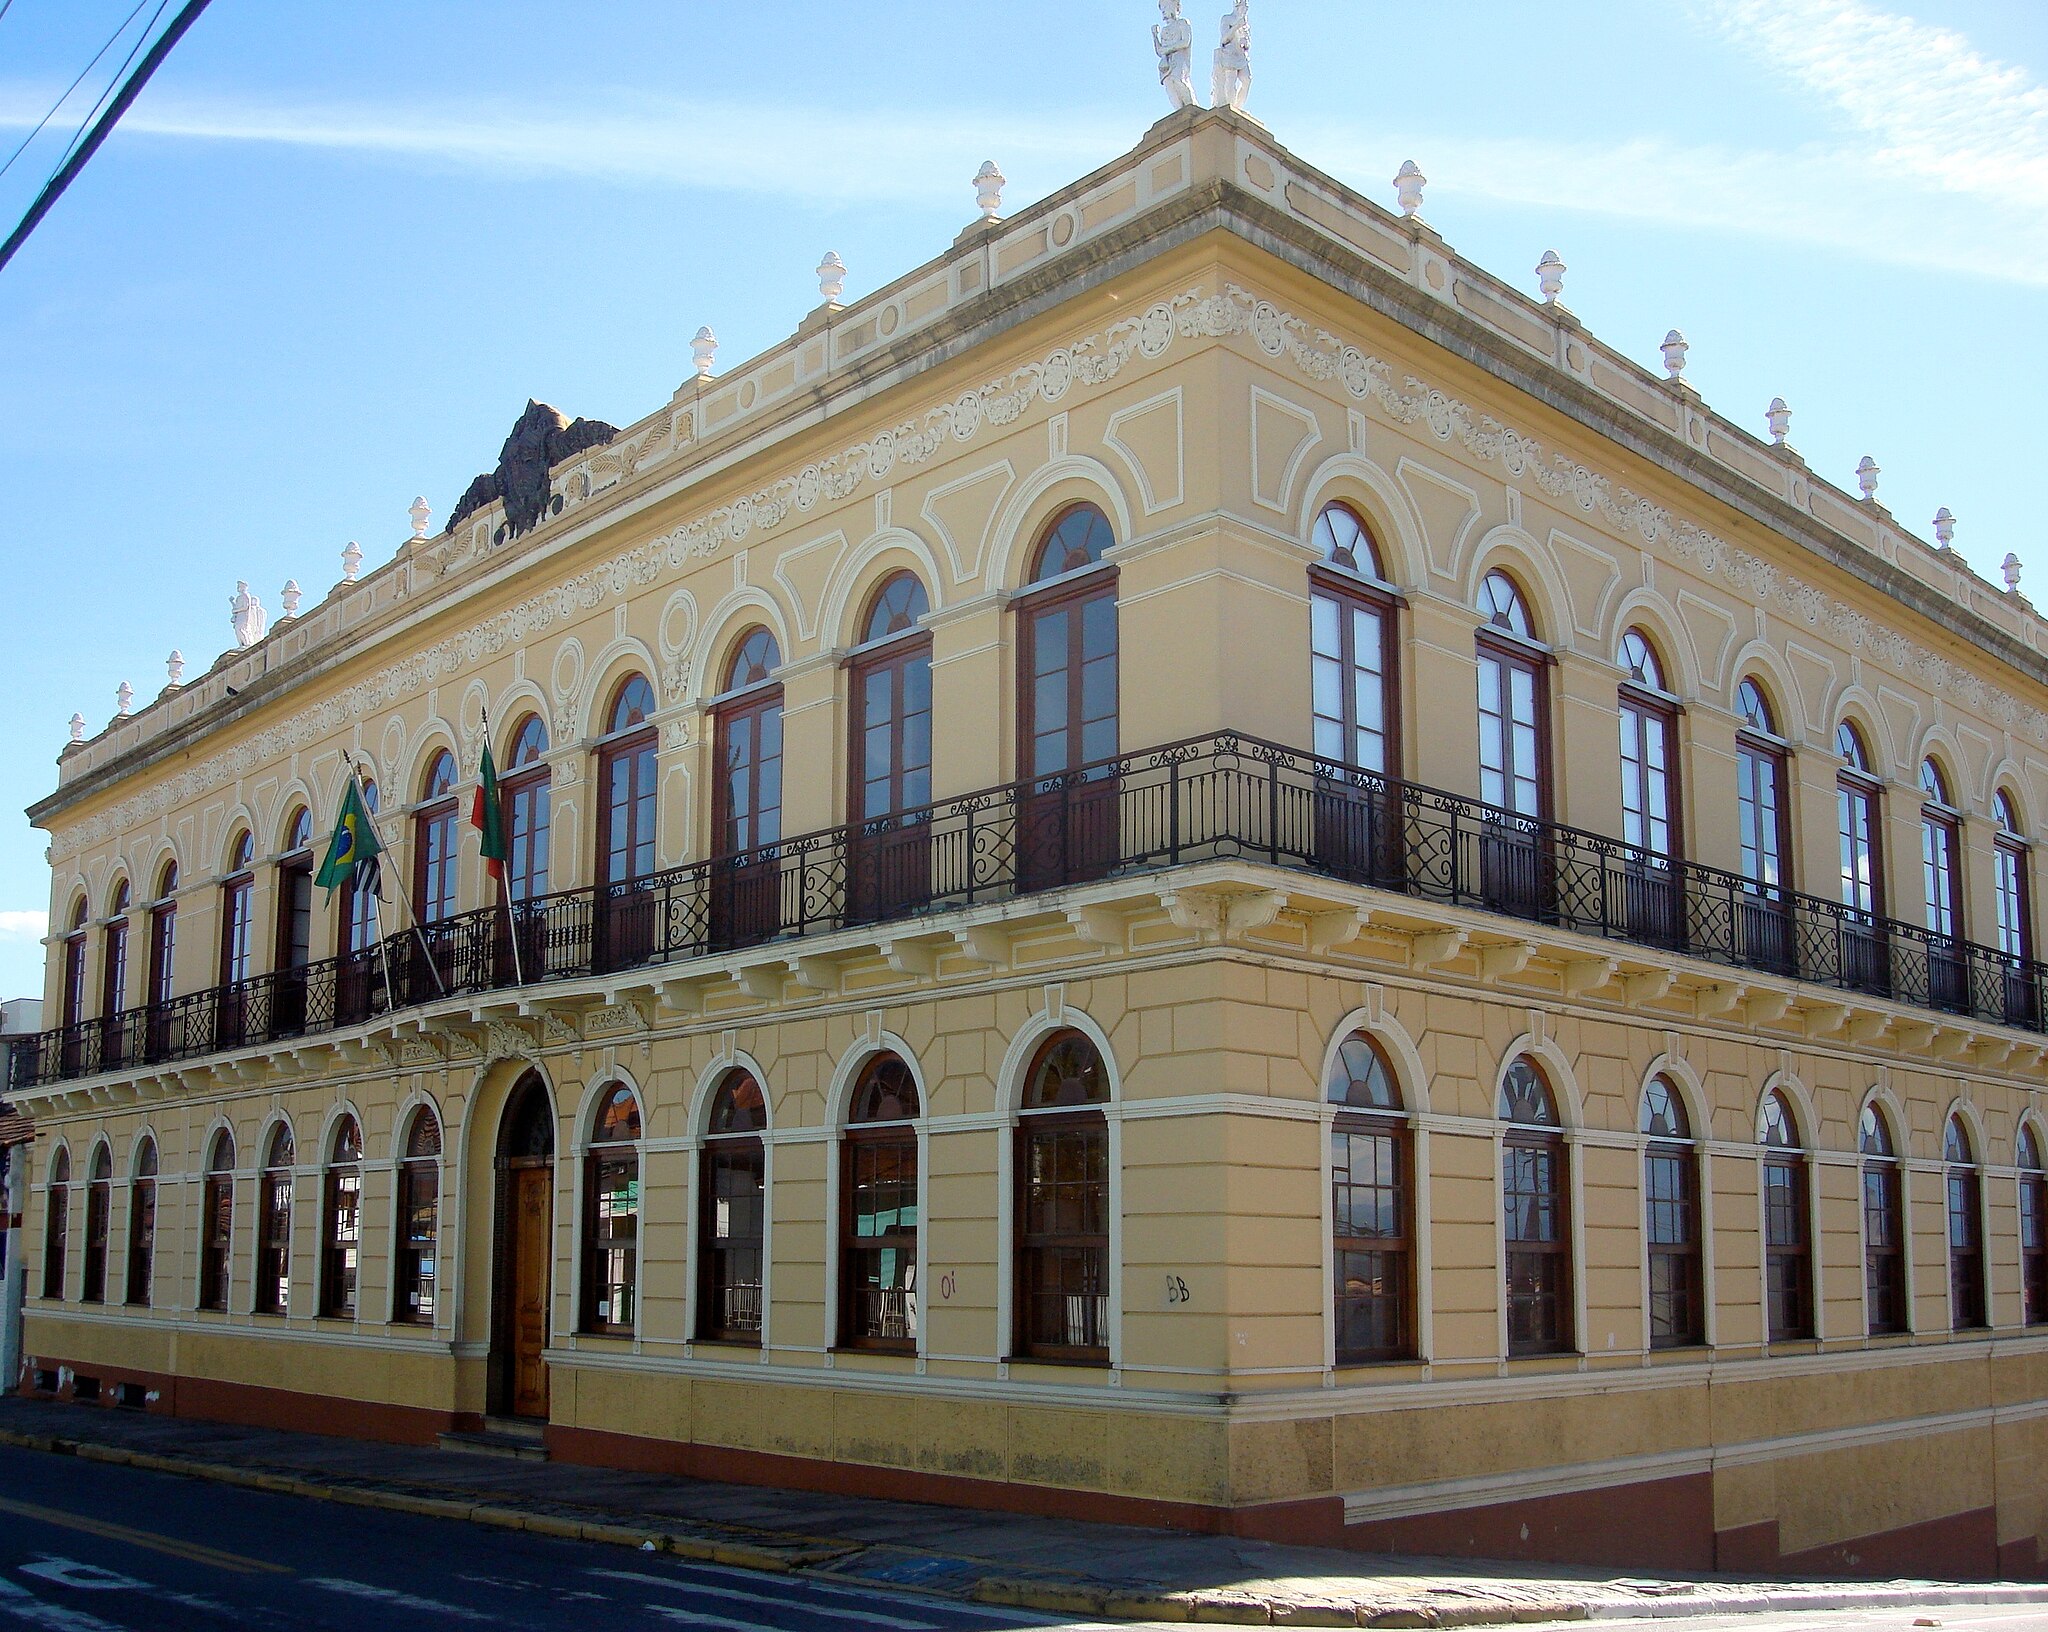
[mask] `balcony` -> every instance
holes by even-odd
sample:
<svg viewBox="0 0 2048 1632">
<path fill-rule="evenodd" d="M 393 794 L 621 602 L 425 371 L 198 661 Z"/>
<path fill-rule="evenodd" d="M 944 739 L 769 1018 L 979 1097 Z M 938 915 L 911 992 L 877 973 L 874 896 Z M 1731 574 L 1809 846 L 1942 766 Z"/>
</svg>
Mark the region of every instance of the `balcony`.
<svg viewBox="0 0 2048 1632">
<path fill-rule="evenodd" d="M 1639 851 L 1605 836 L 1522 817 L 1452 794 L 1347 767 L 1227 732 L 1109 760 L 1058 777 L 1008 784 L 874 822 L 844 826 L 625 882 L 565 891 L 396 933 L 374 948 L 45 1032 L 14 1050 L 14 1088 L 174 1062 L 346 1028 L 443 999 L 610 974 L 1027 896 L 1045 890 L 1205 861 L 1251 861 L 1983 1022 L 2043 1031 L 2043 965 L 1698 864 Z"/>
</svg>

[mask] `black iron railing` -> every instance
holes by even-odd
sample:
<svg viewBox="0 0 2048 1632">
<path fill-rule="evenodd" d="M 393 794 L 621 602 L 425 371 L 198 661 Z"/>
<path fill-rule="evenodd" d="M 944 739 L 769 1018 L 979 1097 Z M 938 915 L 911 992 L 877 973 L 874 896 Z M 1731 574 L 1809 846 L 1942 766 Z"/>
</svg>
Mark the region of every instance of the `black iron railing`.
<svg viewBox="0 0 2048 1632">
<path fill-rule="evenodd" d="M 1717 869 L 1649 853 L 1604 836 L 1522 817 L 1460 796 L 1379 776 L 1228 732 L 937 803 L 879 821 L 843 826 L 637 879 L 568 890 L 394 934 L 373 948 L 48 1032 L 14 1052 L 15 1087 L 183 1059 L 350 1026 L 389 1010 L 524 984 L 611 973 L 859 925 L 899 920 L 1101 878 L 1214 859 L 1249 859 L 1921 1007 L 2042 1031 L 2045 966 Z"/>
</svg>

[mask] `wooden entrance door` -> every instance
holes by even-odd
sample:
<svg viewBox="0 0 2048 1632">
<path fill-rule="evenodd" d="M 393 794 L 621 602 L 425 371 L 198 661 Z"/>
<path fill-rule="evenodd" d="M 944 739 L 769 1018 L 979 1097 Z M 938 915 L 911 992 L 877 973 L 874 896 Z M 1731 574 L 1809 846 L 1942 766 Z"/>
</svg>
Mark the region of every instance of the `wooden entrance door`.
<svg viewBox="0 0 2048 1632">
<path fill-rule="evenodd" d="M 508 1317 L 508 1402 L 513 1416 L 546 1418 L 549 1410 L 548 1377 L 545 1360 L 552 1231 L 552 1167 L 545 1165 L 514 1167 L 508 1175 L 509 1238 L 506 1244 L 509 1259 L 507 1287 Z"/>
</svg>

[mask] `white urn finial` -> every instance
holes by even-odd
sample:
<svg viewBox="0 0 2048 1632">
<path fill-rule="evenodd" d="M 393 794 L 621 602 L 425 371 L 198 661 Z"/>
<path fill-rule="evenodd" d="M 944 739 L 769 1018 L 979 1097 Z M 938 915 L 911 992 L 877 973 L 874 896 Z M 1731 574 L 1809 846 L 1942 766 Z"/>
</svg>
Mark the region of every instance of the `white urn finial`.
<svg viewBox="0 0 2048 1632">
<path fill-rule="evenodd" d="M 1956 518 L 1946 505 L 1939 507 L 1932 521 L 1932 526 L 1938 545 L 1945 551 L 1952 547 L 1956 526 Z"/>
<path fill-rule="evenodd" d="M 1669 378 L 1674 381 L 1681 379 L 1685 367 L 1689 345 L 1681 331 L 1674 328 L 1669 331 L 1659 347 L 1663 364 Z"/>
<path fill-rule="evenodd" d="M 1562 292 L 1564 275 L 1567 270 L 1566 264 L 1553 248 L 1545 251 L 1535 270 L 1538 278 L 1539 290 L 1546 304 L 1556 305 Z"/>
<path fill-rule="evenodd" d="M 282 617 L 286 619 L 296 618 L 302 599 L 302 592 L 295 579 L 288 579 L 280 594 Z"/>
<path fill-rule="evenodd" d="M 362 548 L 352 539 L 345 546 L 341 554 L 344 582 L 353 582 L 357 579 L 363 556 Z"/>
<path fill-rule="evenodd" d="M 1398 205 L 1403 215 L 1412 218 L 1418 215 L 1423 203 L 1423 195 L 1427 179 L 1416 162 L 1411 159 L 1402 163 L 1393 182 L 1396 189 Z"/>
<path fill-rule="evenodd" d="M 836 304 L 843 289 L 847 272 L 846 266 L 835 251 L 827 251 L 816 269 L 821 296 L 826 304 Z"/>
<path fill-rule="evenodd" d="M 251 591 L 247 581 L 238 581 L 236 594 L 230 600 L 231 622 L 237 644 L 245 649 L 254 645 L 264 637 L 268 623 L 261 600 Z"/>
<path fill-rule="evenodd" d="M 174 649 L 169 655 L 166 662 L 167 682 L 170 687 L 182 686 L 186 663 L 181 650 Z"/>
<path fill-rule="evenodd" d="M 1000 218 L 1002 191 L 1007 179 L 993 160 L 986 160 L 973 178 L 976 202 L 984 220 L 994 221 Z"/>
<path fill-rule="evenodd" d="M 1863 498 L 1867 500 L 1874 500 L 1878 487 L 1878 479 L 1882 471 L 1872 456 L 1866 454 L 1860 459 L 1855 472 L 1859 489 Z"/>
<path fill-rule="evenodd" d="M 75 745 L 85 742 L 86 722 L 82 713 L 74 712 L 68 723 L 69 743 Z"/>
<path fill-rule="evenodd" d="M 2013 593 L 2018 593 L 2022 574 L 2022 563 L 2015 553 L 2008 552 L 2001 565 L 2002 576 L 2007 590 Z"/>
<path fill-rule="evenodd" d="M 117 709 L 117 717 L 127 717 L 131 714 L 134 695 L 134 690 L 131 684 L 125 680 L 118 685 L 116 693 Z"/>
<path fill-rule="evenodd" d="M 1774 397 L 1766 411 L 1766 420 L 1769 433 L 1774 445 L 1785 446 L 1792 412 L 1782 397 Z"/>
<path fill-rule="evenodd" d="M 718 346 L 718 342 L 711 328 L 706 325 L 701 326 L 690 343 L 695 373 L 699 379 L 707 379 L 712 375 Z"/>
<path fill-rule="evenodd" d="M 432 513 L 428 500 L 422 495 L 416 497 L 409 508 L 408 512 L 411 522 L 413 538 L 419 539 L 427 537 L 429 519 Z"/>
</svg>

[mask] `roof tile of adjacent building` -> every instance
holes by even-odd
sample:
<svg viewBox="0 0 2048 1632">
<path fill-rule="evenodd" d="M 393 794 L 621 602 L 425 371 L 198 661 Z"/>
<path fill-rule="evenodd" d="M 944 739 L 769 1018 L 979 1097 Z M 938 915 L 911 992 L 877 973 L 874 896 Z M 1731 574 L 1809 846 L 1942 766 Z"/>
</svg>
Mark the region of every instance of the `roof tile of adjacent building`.
<svg viewBox="0 0 2048 1632">
<path fill-rule="evenodd" d="M 1223 110 L 1189 109 L 1159 121 L 1132 150 L 1008 219 L 975 221 L 946 252 L 849 306 L 817 308 L 788 339 L 719 376 L 688 379 L 663 406 L 552 472 L 562 510 L 529 534 L 497 547 L 498 505 L 470 517 L 455 534 L 411 540 L 383 567 L 335 587 L 316 605 L 59 757 L 59 787 L 28 812 L 45 827 L 71 807 L 516 571 L 523 576 L 593 535 L 870 400 L 1088 288 L 1218 227 L 1233 231 L 1694 486 L 2046 687 L 2043 623 L 2024 596 L 1992 587 L 1954 556 L 1910 535 L 1880 506 L 1817 477 L 1790 447 L 1772 445 L 1707 407 L 1689 385 L 1661 378 L 1588 332 L 1565 307 L 1533 299 L 1456 254 L 1426 222 L 1385 209 L 1289 153 L 1257 122 Z M 328 731 L 546 624 L 551 602 L 589 592 L 587 580 L 643 570 L 657 554 L 701 556 L 860 485 L 867 471 L 918 459 L 948 436 L 964 440 L 1019 390 L 1053 399 L 1115 365 L 1113 334 L 1053 352 L 976 393 L 928 408 L 828 459 L 808 464 L 593 571 L 558 585 L 308 711 L 304 733 Z M 1336 370 L 1354 395 L 1415 420 L 1647 537 L 1664 531 L 1704 565 L 1751 578 L 1751 591 L 1806 617 L 1868 624 L 1816 587 L 1782 574 L 1639 496 L 1415 380 L 1395 380 L 1386 364 L 1241 294 L 1236 315 L 1168 313 L 1170 321 L 1226 321 L 1310 371 Z M 1851 638 L 1948 671 L 1987 702 L 1981 681 L 1875 626 Z M 2048 745 L 2048 715 L 2029 703 L 1990 696 L 1991 712 Z M 1136 316 L 1124 342 L 1143 343 Z"/>
</svg>

